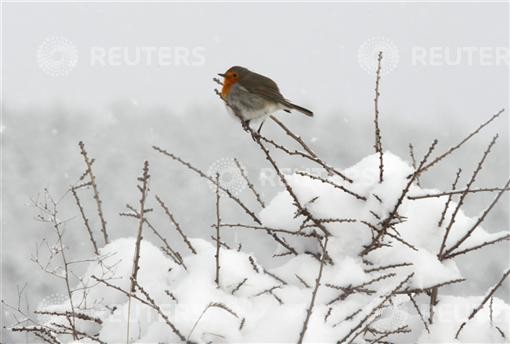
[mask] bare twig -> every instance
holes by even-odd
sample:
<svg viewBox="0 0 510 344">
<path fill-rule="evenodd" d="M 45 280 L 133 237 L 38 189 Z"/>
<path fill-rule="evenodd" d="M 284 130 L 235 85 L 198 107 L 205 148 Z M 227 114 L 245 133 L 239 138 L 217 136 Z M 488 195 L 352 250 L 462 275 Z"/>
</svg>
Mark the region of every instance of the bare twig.
<svg viewBox="0 0 510 344">
<path fill-rule="evenodd" d="M 324 267 L 326 258 L 328 256 L 327 252 L 328 236 L 325 236 L 324 243 L 321 243 L 322 250 L 322 254 L 320 262 L 319 271 L 317 276 L 309 305 L 306 311 L 306 316 L 304 321 L 302 327 L 298 340 L 298 344 L 302 344 L 306 332 L 308 327 L 308 323 L 312 314 L 314 305 L 318 290 L 320 286 Z"/>
<path fill-rule="evenodd" d="M 187 344 L 188 343 L 190 342 L 190 338 L 196 327 L 204 315 L 209 309 L 214 308 L 218 308 L 224 310 L 234 316 L 234 317 L 239 319 L 239 317 L 235 312 L 225 305 L 221 303 L 215 302 L 210 302 L 204 309 L 193 325 L 186 339 Z M 241 323 L 240 328 L 244 325 L 245 320 L 244 317 L 241 321 Z"/>
<path fill-rule="evenodd" d="M 456 145 L 450 148 L 444 153 L 440 155 L 428 164 L 420 168 L 417 172 L 420 175 L 434 165 L 458 149 L 470 139 L 474 136 L 479 133 L 481 129 L 482 129 L 498 117 L 503 113 L 505 109 L 501 109 L 494 115 L 488 120 L 481 125 L 475 130 L 462 140 Z M 412 177 L 412 174 L 407 177 L 410 178 Z"/>
<path fill-rule="evenodd" d="M 395 295 L 397 291 L 401 289 L 403 285 L 409 281 L 414 275 L 414 273 L 411 273 L 404 279 L 390 292 L 384 297 L 382 301 L 373 308 L 366 316 L 361 319 L 359 323 L 348 332 L 342 339 L 337 342 L 338 344 L 345 343 L 347 339 L 361 327 L 372 316 L 390 299 Z"/>
<path fill-rule="evenodd" d="M 455 249 L 456 249 L 464 242 L 469 238 L 474 231 L 484 220 L 488 214 L 493 208 L 510 184 L 510 177 L 505 185 L 492 201 L 490 205 L 486 208 L 482 214 L 469 230 L 454 244 L 448 249 L 444 252 L 444 257 L 451 255 Z"/>
<path fill-rule="evenodd" d="M 427 323 L 416 302 L 413 296 L 412 296 L 411 293 L 407 294 L 411 301 L 421 320 L 427 332 L 430 333 L 430 330 Z"/>
<path fill-rule="evenodd" d="M 414 152 L 414 148 L 412 144 L 410 142 L 409 144 L 409 151 L 411 159 L 413 169 L 416 170 L 417 166 L 416 164 L 417 164 Z M 420 182 L 419 175 L 416 179 L 416 181 L 417 185 L 421 187 Z"/>
<path fill-rule="evenodd" d="M 441 227 L 443 223 L 448 209 L 453 197 L 453 195 L 450 195 L 447 200 L 443 209 L 440 219 L 438 223 L 438 227 Z M 452 190 L 455 190 L 462 171 L 463 170 L 459 168 L 456 174 L 455 180 L 454 181 L 452 185 Z"/>
<path fill-rule="evenodd" d="M 103 234 L 105 244 L 109 243 L 108 233 L 106 227 L 107 222 L 105 221 L 102 208 L 102 202 L 100 198 L 95 175 L 93 174 L 92 167 L 93 159 L 91 160 L 89 159 L 84 143 L 80 140 L 79 146 L 87 168 L 86 172 L 89 176 L 90 180 L 93 190 L 97 208 L 98 214 L 101 224 L 101 230 Z"/>
<path fill-rule="evenodd" d="M 471 193 L 488 192 L 503 192 L 510 191 L 510 188 L 478 188 L 476 189 L 472 189 L 454 190 L 437 193 L 431 194 L 427 194 L 416 196 L 408 196 L 407 198 L 411 200 L 418 200 L 422 199 L 442 197 L 446 196 L 450 196 L 464 193 L 468 193 L 473 194 Z"/>
<path fill-rule="evenodd" d="M 216 261 L 215 280 L 216 285 L 219 289 L 220 285 L 220 275 L 219 277 L 220 269 L 220 226 L 221 222 L 220 213 L 220 202 L 219 175 L 220 174 L 216 173 L 216 227 L 216 248 L 215 259 Z"/>
<path fill-rule="evenodd" d="M 458 202 L 457 206 L 453 212 L 451 216 L 450 221 L 447 226 L 443 238 L 438 255 L 439 259 L 442 260 L 444 256 L 446 247 L 446 242 L 449 235 L 450 231 L 456 220 L 456 217 L 462 206 L 467 194 L 466 190 L 469 190 L 474 182 L 475 182 L 478 174 L 481 170 L 486 159 L 492 148 L 496 142 L 498 135 L 496 135 L 492 140 L 485 151 L 481 159 L 477 165 L 464 191 L 461 195 Z M 448 253 L 451 253 L 451 249 L 447 249 Z"/>
<path fill-rule="evenodd" d="M 317 163 L 327 170 L 329 173 L 338 175 L 349 183 L 353 183 L 353 180 L 349 178 L 340 172 L 333 168 L 325 164 L 304 142 L 299 136 L 295 134 L 289 129 L 280 121 L 274 116 L 270 116 L 273 121 L 279 126 L 283 129 L 286 134 L 293 139 L 300 145 L 302 146 L 305 151 L 310 155 L 302 157 L 308 158 L 313 161 Z"/>
<path fill-rule="evenodd" d="M 130 343 L 130 326 L 131 304 L 131 300 L 132 294 L 136 293 L 137 276 L 139 268 L 140 252 L 140 246 L 141 246 L 143 226 L 145 222 L 145 203 L 147 198 L 147 194 L 149 190 L 148 183 L 150 177 L 149 172 L 149 165 L 148 161 L 145 161 L 144 164 L 142 177 L 139 177 L 138 180 L 142 184 L 137 186 L 141 194 L 140 201 L 139 200 L 140 207 L 138 212 L 139 216 L 139 220 L 136 240 L 135 245 L 135 250 L 133 260 L 133 264 L 131 276 L 131 284 L 129 296 L 128 301 L 128 308 L 127 331 L 126 340 L 128 344 Z"/>
<path fill-rule="evenodd" d="M 387 217 L 381 224 L 381 229 L 377 233 L 376 237 L 372 241 L 360 254 L 360 256 L 364 256 L 374 248 L 387 233 L 387 229 L 391 226 L 393 221 L 398 215 L 398 210 L 407 194 L 411 186 L 418 174 L 416 170 L 415 172 L 409 180 L 407 184 L 403 189 L 399 198 L 395 204 L 392 210 Z M 418 167 L 418 170 L 422 168 L 437 144 L 438 140 L 434 140 L 432 144 L 420 163 Z"/>
<path fill-rule="evenodd" d="M 79 198 L 77 194 L 76 189 L 75 187 L 71 187 L 71 191 L 76 203 L 78 207 L 84 224 L 87 231 L 89 235 L 90 241 L 92 244 L 94 251 L 95 255 L 99 255 L 98 247 L 93 235 L 92 230 L 90 227 L 88 219 L 85 214 L 84 210 L 82 206 Z"/>
<path fill-rule="evenodd" d="M 173 154 L 163 149 L 156 146 L 152 146 L 153 149 L 170 158 L 178 162 L 197 174 L 203 178 L 208 180 L 214 184 L 215 182 L 214 178 L 209 176 L 199 169 L 187 162 Z M 239 198 L 235 196 L 226 188 L 220 185 L 219 186 L 220 189 L 227 194 L 227 196 L 240 206 L 245 212 L 247 214 L 257 223 L 262 224 L 258 218 Z"/>
<path fill-rule="evenodd" d="M 138 290 L 143 294 L 147 301 L 146 304 L 147 304 L 155 310 L 157 311 L 160 316 L 164 319 L 166 324 L 171 328 L 172 332 L 178 336 L 180 340 L 184 342 L 189 343 L 189 342 L 181 333 L 170 320 L 168 316 L 167 316 L 156 302 L 155 302 L 144 288 L 140 286 L 136 280 L 132 280 Z"/>
<path fill-rule="evenodd" d="M 381 67 L 381 63 L 383 56 L 382 51 L 378 51 L 378 63 L 376 73 L 376 81 L 374 103 L 374 112 L 375 138 L 375 142 L 374 147 L 376 152 L 379 156 L 379 182 L 382 183 L 383 181 L 384 168 L 383 157 L 383 153 L 381 133 L 379 123 L 379 98 L 380 94 L 379 87 L 380 89 Z"/>
<path fill-rule="evenodd" d="M 320 182 L 328 184 L 349 194 L 360 200 L 367 201 L 366 197 L 360 195 L 348 189 L 341 185 L 339 185 L 327 179 L 301 171 L 297 171 L 296 174 L 307 177 L 311 179 L 320 181 Z"/>
<path fill-rule="evenodd" d="M 473 310 L 470 314 L 467 320 L 462 323 L 456 333 L 455 338 L 457 340 L 460 333 L 468 321 L 469 321 L 483 308 L 485 304 L 502 284 L 507 277 L 510 273 L 510 268 L 508 268 L 504 273 L 500 280 L 493 286 L 484 298 L 480 304 L 480 305 L 473 309 Z"/>
<path fill-rule="evenodd" d="M 398 267 L 410 266 L 414 264 L 407 262 L 403 262 L 405 263 L 389 264 L 391 265 L 380 266 L 364 270 L 368 273 L 371 272 L 381 271 L 383 270 L 390 269 Z"/>
<path fill-rule="evenodd" d="M 260 206 L 265 209 L 265 204 L 262 199 L 260 195 L 256 190 L 253 184 L 252 184 L 247 176 L 245 171 L 237 159 L 235 157 L 234 161 L 241 175 L 246 182 L 250 190 L 251 190 Z"/>
<path fill-rule="evenodd" d="M 450 259 L 462 254 L 463 254 L 479 249 L 483 247 L 497 243 L 506 240 L 510 240 L 510 234 L 506 234 L 499 238 L 492 240 L 483 242 L 483 243 L 474 246 L 455 252 L 453 252 L 444 256 L 444 259 Z"/>
<path fill-rule="evenodd" d="M 158 195 L 154 195 L 157 201 L 164 210 L 166 214 L 172 223 L 175 227 L 175 228 L 182 238 L 190 250 L 193 254 L 196 254 L 196 251 L 187 237 L 183 231 L 170 210 Z"/>
<path fill-rule="evenodd" d="M 464 282 L 467 279 L 463 278 L 458 278 L 460 279 L 455 279 L 443 282 L 426 288 L 411 288 L 405 289 L 399 292 L 397 292 L 398 294 L 419 293 L 426 293 L 430 290 L 437 288 L 443 287 L 447 285 Z"/>
<path fill-rule="evenodd" d="M 150 177 L 149 172 L 149 165 L 148 161 L 145 161 L 144 164 L 142 177 L 137 178 L 141 182 L 141 186 L 137 186 L 141 194 L 141 197 L 139 201 L 140 207 L 138 212 L 139 214 L 139 220 L 137 233 L 135 245 L 135 249 L 133 261 L 133 267 L 131 277 L 131 285 L 130 289 L 131 293 L 135 293 L 135 284 L 137 280 L 137 274 L 139 269 L 140 251 L 141 242 L 143 237 L 142 234 L 144 221 L 145 217 L 144 216 L 146 211 L 145 206 L 148 190 L 149 192 L 148 182 Z"/>
<path fill-rule="evenodd" d="M 235 288 L 231 291 L 231 294 L 234 295 L 241 287 L 241 286 L 245 284 L 247 280 L 247 278 L 244 278 L 241 282 L 237 284 Z"/>
</svg>

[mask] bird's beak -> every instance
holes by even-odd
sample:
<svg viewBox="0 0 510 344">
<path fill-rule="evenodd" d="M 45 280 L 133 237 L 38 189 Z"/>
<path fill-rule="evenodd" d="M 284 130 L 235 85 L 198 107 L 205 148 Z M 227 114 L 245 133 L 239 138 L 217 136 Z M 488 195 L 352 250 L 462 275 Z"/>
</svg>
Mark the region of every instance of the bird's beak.
<svg viewBox="0 0 510 344">
<path fill-rule="evenodd" d="M 222 73 L 218 73 L 218 75 L 224 78 L 226 77 L 226 74 Z"/>
</svg>

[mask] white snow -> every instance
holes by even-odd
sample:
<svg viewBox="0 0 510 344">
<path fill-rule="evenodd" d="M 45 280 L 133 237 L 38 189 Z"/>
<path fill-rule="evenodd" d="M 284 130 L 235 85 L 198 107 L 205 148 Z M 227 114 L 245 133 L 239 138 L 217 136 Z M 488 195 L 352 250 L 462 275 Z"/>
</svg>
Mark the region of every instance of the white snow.
<svg viewBox="0 0 510 344">
<path fill-rule="evenodd" d="M 444 206 L 445 198 L 432 198 L 420 200 L 404 200 L 398 212 L 406 220 L 395 226 L 398 235 L 415 249 L 386 236 L 384 242 L 392 245 L 372 251 L 364 257 L 371 265 L 365 264 L 359 254 L 372 238 L 371 229 L 362 220 L 377 226 L 379 222 L 370 211 L 384 219 L 392 210 L 413 168 L 387 151 L 384 156 L 385 172 L 383 183 L 379 183 L 378 156 L 370 156 L 342 172 L 356 181 L 350 185 L 337 176 L 326 178 L 367 198 L 366 202 L 323 182 L 295 174 L 285 176 L 300 200 L 316 218 L 350 218 L 358 220 L 353 223 L 324 223 L 331 235 L 327 248 L 334 265 L 326 264 L 304 342 L 335 342 L 341 339 L 378 305 L 384 297 L 412 272 L 414 277 L 403 288 L 425 288 L 462 278 L 454 258 L 441 262 L 437 256 L 449 217 L 456 204 L 452 202 L 444 224 L 440 229 L 437 224 Z M 191 239 L 198 254 L 183 257 L 187 270 L 178 265 L 148 241 L 142 241 L 138 281 L 184 337 L 196 342 L 297 342 L 320 267 L 319 260 L 304 252 L 319 253 L 320 247 L 316 239 L 294 235 L 285 235 L 286 240 L 299 253 L 276 268 L 267 269 L 284 283 L 264 272 L 265 268 L 252 257 L 256 270 L 250 262 L 250 253 L 220 248 L 220 289 L 215 284 L 215 245 L 202 239 Z M 79 320 L 79 329 L 91 333 L 98 332 L 101 340 L 108 343 L 126 342 L 129 297 L 122 293 L 92 280 L 90 276 L 95 275 L 127 291 L 130 286 L 135 238 L 123 238 L 114 241 L 101 249 L 101 254 L 107 256 L 101 263 L 93 262 L 82 277 L 86 285 L 94 285 L 86 295 L 87 313 L 102 318 L 102 325 Z M 385 339 L 391 342 L 406 342 L 431 343 L 455 342 L 455 332 L 471 311 L 482 300 L 481 296 L 464 297 L 444 295 L 440 292 L 429 334 L 406 294 L 400 294 L 378 312 L 381 316 L 371 326 L 380 330 L 391 330 L 408 323 L 411 333 L 391 335 Z M 498 298 L 493 299 L 493 320 L 491 325 L 488 304 L 466 325 L 457 342 L 503 342 L 496 326 L 510 336 L 510 306 Z M 152 308 L 131 298 L 130 335 L 134 343 L 174 342 L 180 340 Z M 303 220 L 302 216 L 295 217 L 296 209 L 287 191 L 281 191 L 259 214 L 264 226 L 298 231 Z M 447 249 L 470 229 L 476 219 L 469 218 L 460 210 L 447 243 Z M 356 286 L 389 273 L 396 275 L 364 286 L 370 293 L 354 293 L 329 305 L 342 292 L 336 288 Z M 470 247 L 504 235 L 509 232 L 487 233 L 481 226 L 459 249 Z M 428 297 L 416 296 L 420 310 L 428 320 Z M 366 272 L 371 268 L 401 263 L 412 263 L 395 269 Z M 431 192 L 412 184 L 409 194 L 416 195 Z M 77 294 L 73 304 L 83 304 L 83 296 Z M 359 313 L 349 320 L 344 319 L 359 309 Z M 221 307 L 207 307 L 215 302 Z M 170 292 L 177 301 L 173 300 L 165 291 Z M 380 203 L 372 194 L 382 198 Z"/>
</svg>

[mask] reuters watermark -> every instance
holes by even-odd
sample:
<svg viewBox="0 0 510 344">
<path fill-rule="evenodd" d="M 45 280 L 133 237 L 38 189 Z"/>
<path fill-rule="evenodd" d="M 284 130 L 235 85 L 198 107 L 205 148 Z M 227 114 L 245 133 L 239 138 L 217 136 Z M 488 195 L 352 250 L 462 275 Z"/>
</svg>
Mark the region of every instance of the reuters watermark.
<svg viewBox="0 0 510 344">
<path fill-rule="evenodd" d="M 61 36 L 50 36 L 43 40 L 37 48 L 36 53 L 36 60 L 39 67 L 46 75 L 53 77 L 59 77 L 68 76 L 77 66 L 79 62 L 93 68 L 117 67 L 133 67 L 137 66 L 154 67 L 197 67 L 204 66 L 206 62 L 206 48 L 202 46 L 92 46 L 85 49 L 83 48 L 79 51 L 77 46 L 68 38 Z"/>
<path fill-rule="evenodd" d="M 384 37 L 373 37 L 368 39 L 359 46 L 358 51 L 358 63 L 368 74 L 375 75 L 378 67 L 378 55 L 381 51 L 384 57 L 381 63 L 381 74 L 384 75 L 393 71 L 397 66 L 400 60 L 400 55 L 399 50 L 395 44 L 391 39 Z"/>
<path fill-rule="evenodd" d="M 162 67 L 171 66 L 203 66 L 205 63 L 205 47 L 189 47 L 179 46 L 175 47 L 167 46 L 148 46 L 136 47 L 116 46 L 114 47 L 92 47 L 90 50 L 90 65 L 94 67 L 97 66 L 147 66 L 158 66 Z"/>
<path fill-rule="evenodd" d="M 233 195 L 238 195 L 248 186 L 247 177 L 247 170 L 237 159 L 226 157 L 215 161 L 209 167 L 207 171 L 207 176 L 209 177 L 209 181 L 208 185 L 213 192 L 216 192 L 216 185 L 215 180 L 218 176 L 218 181 L 220 188 L 227 190 Z"/>
<path fill-rule="evenodd" d="M 413 46 L 407 47 L 397 46 L 391 39 L 384 37 L 372 37 L 363 42 L 358 49 L 358 62 L 361 68 L 371 75 L 375 75 L 378 65 L 378 54 L 382 51 L 381 72 L 382 76 L 395 70 L 400 62 L 405 65 L 409 64 L 414 67 L 467 66 L 493 67 L 494 66 L 510 66 L 510 50 L 509 46 Z M 402 55 L 406 59 L 401 59 Z"/>
<path fill-rule="evenodd" d="M 78 51 L 76 46 L 68 39 L 62 36 L 52 36 L 46 38 L 39 46 L 36 53 L 37 62 L 41 70 L 46 74 L 53 77 L 67 76 L 76 66 L 78 62 Z"/>
<path fill-rule="evenodd" d="M 411 51 L 411 64 L 414 66 L 508 66 L 510 63 L 510 49 L 506 46 L 498 46 L 494 47 L 484 46 L 443 47 L 441 46 L 430 47 L 414 46 Z"/>
</svg>

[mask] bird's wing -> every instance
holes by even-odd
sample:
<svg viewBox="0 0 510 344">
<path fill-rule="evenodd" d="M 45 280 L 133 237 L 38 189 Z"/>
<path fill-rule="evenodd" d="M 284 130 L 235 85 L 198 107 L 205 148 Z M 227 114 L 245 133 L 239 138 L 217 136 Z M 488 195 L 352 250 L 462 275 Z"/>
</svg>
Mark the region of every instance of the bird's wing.
<svg viewBox="0 0 510 344">
<path fill-rule="evenodd" d="M 242 84 L 248 91 L 252 93 L 257 94 L 266 99 L 271 101 L 280 102 L 278 103 L 286 102 L 286 100 L 281 93 L 277 85 L 274 81 L 269 78 L 259 74 L 253 72 L 248 75 L 242 80 Z"/>
</svg>

